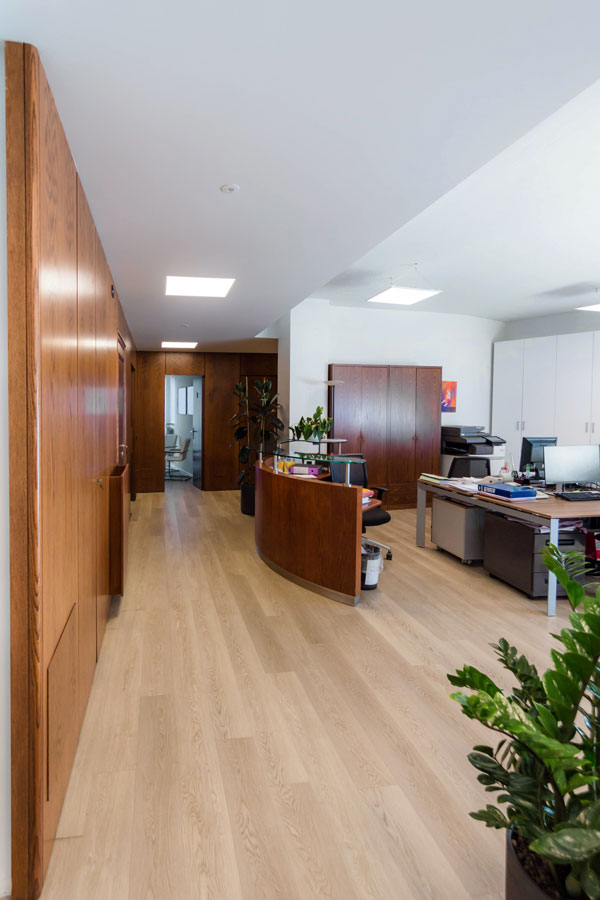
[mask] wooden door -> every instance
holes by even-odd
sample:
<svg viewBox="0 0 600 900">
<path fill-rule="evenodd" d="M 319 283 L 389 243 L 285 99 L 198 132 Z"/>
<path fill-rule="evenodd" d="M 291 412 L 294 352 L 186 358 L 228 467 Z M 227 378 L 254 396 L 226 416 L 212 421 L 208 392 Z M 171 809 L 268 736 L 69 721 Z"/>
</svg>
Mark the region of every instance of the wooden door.
<svg viewBox="0 0 600 900">
<path fill-rule="evenodd" d="M 97 569 L 96 524 L 96 494 L 98 490 L 96 482 L 96 413 L 95 288 L 96 232 L 84 193 L 78 178 L 78 355 L 78 443 L 77 462 L 78 484 L 78 521 L 79 539 L 78 546 L 79 578 L 79 708 L 82 719 L 94 676 L 97 655 L 96 638 Z"/>
<path fill-rule="evenodd" d="M 329 365 L 329 380 L 339 382 L 330 388 L 329 395 L 329 416 L 333 417 L 331 437 L 346 438 L 347 442 L 342 445 L 342 452 L 353 453 L 361 453 L 361 407 L 362 385 L 361 367 L 348 365 Z"/>
<path fill-rule="evenodd" d="M 492 432 L 506 441 L 506 457 L 509 461 L 511 453 L 517 466 L 520 456 L 522 433 L 522 405 L 523 381 L 524 344 L 522 340 L 498 342 L 494 343 L 493 369 Z"/>
<path fill-rule="evenodd" d="M 230 418 L 237 410 L 237 402 L 233 390 L 240 377 L 240 355 L 232 353 L 207 353 L 205 360 L 202 437 L 203 477 L 203 490 L 231 490 L 236 488 L 239 469 L 237 445 L 233 444 L 233 434 Z"/>
<path fill-rule="evenodd" d="M 361 437 L 360 450 L 367 462 L 369 484 L 385 486 L 388 482 L 387 449 L 388 437 L 388 384 L 389 366 L 362 366 L 361 371 L 361 390 L 360 421 Z"/>
<path fill-rule="evenodd" d="M 118 440 L 118 452 L 117 457 L 119 465 L 126 465 L 129 461 L 127 425 L 127 395 L 126 384 L 127 380 L 126 363 L 126 347 L 125 342 L 120 334 L 118 334 L 117 350 L 118 370 L 118 392 L 117 399 L 118 409 L 117 418 Z"/>
<path fill-rule="evenodd" d="M 439 474 L 441 438 L 441 367 L 418 367 L 416 371 L 416 407 L 415 476 L 417 480 L 422 473 Z"/>
<path fill-rule="evenodd" d="M 417 369 L 413 366 L 391 366 L 389 377 L 389 410 L 388 485 L 390 492 L 387 505 L 393 507 L 413 506 L 415 498 L 416 389 Z"/>
<path fill-rule="evenodd" d="M 592 380 L 593 362 L 593 350 L 594 336 L 592 332 L 559 335 L 557 339 L 556 421 L 556 434 L 559 445 L 582 445 L 590 443 L 591 433 Z"/>
</svg>

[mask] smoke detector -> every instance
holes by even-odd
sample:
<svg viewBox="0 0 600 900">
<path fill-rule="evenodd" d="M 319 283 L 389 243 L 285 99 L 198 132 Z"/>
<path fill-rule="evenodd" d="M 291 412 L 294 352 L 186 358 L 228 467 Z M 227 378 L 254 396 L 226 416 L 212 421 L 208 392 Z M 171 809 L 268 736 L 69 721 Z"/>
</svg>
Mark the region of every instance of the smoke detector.
<svg viewBox="0 0 600 900">
<path fill-rule="evenodd" d="M 227 194 L 228 194 L 240 191 L 240 186 L 236 184 L 232 183 L 227 183 L 220 186 L 220 191 Z"/>
</svg>

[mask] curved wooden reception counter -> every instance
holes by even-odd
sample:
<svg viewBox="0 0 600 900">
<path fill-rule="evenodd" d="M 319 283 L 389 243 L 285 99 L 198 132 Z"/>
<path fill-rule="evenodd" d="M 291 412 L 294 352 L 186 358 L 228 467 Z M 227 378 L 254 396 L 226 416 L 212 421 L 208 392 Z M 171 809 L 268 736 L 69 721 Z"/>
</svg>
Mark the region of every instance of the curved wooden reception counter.
<svg viewBox="0 0 600 900">
<path fill-rule="evenodd" d="M 312 590 L 347 604 L 356 605 L 360 597 L 361 579 L 360 553 L 362 524 L 362 488 L 275 472 L 268 464 L 256 465 L 255 536 L 257 551 L 263 561 L 281 575 Z"/>
</svg>

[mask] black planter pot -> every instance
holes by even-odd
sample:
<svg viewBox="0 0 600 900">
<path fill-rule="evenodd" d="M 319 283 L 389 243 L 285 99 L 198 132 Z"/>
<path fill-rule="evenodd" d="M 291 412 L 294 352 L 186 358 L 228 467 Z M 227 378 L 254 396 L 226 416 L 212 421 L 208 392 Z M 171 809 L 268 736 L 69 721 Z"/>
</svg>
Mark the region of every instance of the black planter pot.
<svg viewBox="0 0 600 900">
<path fill-rule="evenodd" d="M 242 484 L 240 493 L 241 495 L 241 511 L 243 515 L 254 516 L 255 514 L 255 484 Z"/>
<path fill-rule="evenodd" d="M 507 830 L 506 857 L 505 882 L 505 900 L 549 900 L 547 893 L 535 883 L 523 868 L 512 845 L 512 831 Z"/>
</svg>

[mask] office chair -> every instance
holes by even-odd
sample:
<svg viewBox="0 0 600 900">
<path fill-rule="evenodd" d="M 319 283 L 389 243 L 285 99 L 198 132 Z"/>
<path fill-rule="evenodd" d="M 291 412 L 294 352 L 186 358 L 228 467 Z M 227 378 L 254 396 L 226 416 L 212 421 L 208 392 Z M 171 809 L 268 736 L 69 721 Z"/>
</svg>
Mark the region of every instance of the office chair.
<svg viewBox="0 0 600 900">
<path fill-rule="evenodd" d="M 391 519 L 391 515 L 380 507 L 362 512 L 362 531 L 364 535 L 366 527 L 378 526 L 389 523 Z M 362 465 L 357 463 L 350 466 L 350 484 L 368 488 L 368 475 L 366 461 L 363 460 Z M 332 482 L 345 484 L 347 464 L 331 461 L 329 465 Z M 392 555 L 391 547 L 370 538 L 363 537 L 362 540 L 387 551 L 385 559 L 392 560 Z M 389 492 L 388 488 L 377 486 L 370 487 L 376 494 L 376 499 L 381 500 L 384 493 Z M 363 459 L 359 455 L 345 454 L 349 458 Z"/>
<path fill-rule="evenodd" d="M 191 439 L 187 438 L 179 451 L 165 451 L 165 458 L 167 465 L 165 472 L 165 476 L 171 480 L 189 480 L 191 475 L 182 473 L 176 469 L 174 474 L 171 469 L 171 462 L 183 462 L 187 457 L 188 451 L 191 443 Z"/>
<path fill-rule="evenodd" d="M 165 450 L 173 450 L 176 446 L 178 438 L 177 434 L 169 432 L 165 433 Z"/>
<path fill-rule="evenodd" d="M 481 458 L 456 457 L 452 461 L 448 474 L 448 478 L 457 477 L 475 477 L 477 478 L 491 475 L 489 459 Z"/>
</svg>

